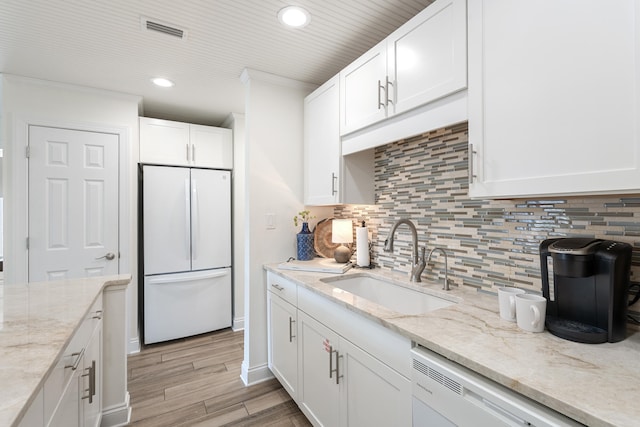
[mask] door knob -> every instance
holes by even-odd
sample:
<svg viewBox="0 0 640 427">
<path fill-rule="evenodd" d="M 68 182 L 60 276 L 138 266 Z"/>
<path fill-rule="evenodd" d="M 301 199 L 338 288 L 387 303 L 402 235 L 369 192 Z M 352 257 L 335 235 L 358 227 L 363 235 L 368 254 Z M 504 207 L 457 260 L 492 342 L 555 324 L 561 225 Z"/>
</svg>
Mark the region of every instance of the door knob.
<svg viewBox="0 0 640 427">
<path fill-rule="evenodd" d="M 103 259 L 104 258 L 109 261 L 114 259 L 115 258 L 115 254 L 110 252 L 100 257 L 94 258 L 97 260 Z"/>
</svg>

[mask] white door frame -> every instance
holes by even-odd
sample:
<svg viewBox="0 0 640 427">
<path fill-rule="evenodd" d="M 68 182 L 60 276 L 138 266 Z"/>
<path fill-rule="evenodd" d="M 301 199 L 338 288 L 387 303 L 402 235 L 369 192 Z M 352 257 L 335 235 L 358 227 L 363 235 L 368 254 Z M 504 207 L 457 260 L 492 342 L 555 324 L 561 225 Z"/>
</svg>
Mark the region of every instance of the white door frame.
<svg viewBox="0 0 640 427">
<path fill-rule="evenodd" d="M 26 283 L 28 279 L 28 251 L 26 245 L 26 239 L 28 235 L 28 162 L 26 156 L 26 149 L 28 142 L 28 130 L 30 125 L 71 129 L 90 132 L 109 133 L 118 135 L 120 144 L 119 157 L 119 249 L 120 254 L 119 265 L 119 273 L 131 273 L 131 230 L 130 207 L 131 202 L 130 183 L 130 129 L 123 127 L 107 126 L 100 124 L 81 122 L 59 121 L 27 116 L 17 116 L 11 122 L 13 126 L 12 139 L 5 145 L 11 145 L 9 156 L 11 166 L 9 174 L 10 199 L 4 204 L 4 208 L 11 211 L 12 225 L 11 229 L 5 227 L 6 231 L 4 237 L 8 243 L 5 248 L 4 265 L 10 267 L 5 273 L 5 283 Z"/>
</svg>

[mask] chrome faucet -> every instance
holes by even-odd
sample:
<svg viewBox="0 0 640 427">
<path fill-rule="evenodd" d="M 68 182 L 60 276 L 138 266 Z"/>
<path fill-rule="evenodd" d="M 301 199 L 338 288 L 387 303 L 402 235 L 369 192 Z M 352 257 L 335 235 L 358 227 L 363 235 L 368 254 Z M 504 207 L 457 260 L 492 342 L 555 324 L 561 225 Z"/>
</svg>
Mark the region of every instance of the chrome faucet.
<svg viewBox="0 0 640 427">
<path fill-rule="evenodd" d="M 443 290 L 449 291 L 450 289 L 448 279 L 448 269 L 447 254 L 445 250 L 441 248 L 437 247 L 430 251 L 427 262 L 431 261 L 431 258 L 434 252 L 437 251 L 441 252 L 444 256 L 445 260 L 445 270 L 444 272 L 445 276 Z"/>
<path fill-rule="evenodd" d="M 412 236 L 412 265 L 410 277 L 410 282 L 421 282 L 421 275 L 426 266 L 425 255 L 426 248 L 421 248 L 421 254 L 418 253 L 418 240 L 416 226 L 408 219 L 400 219 L 393 224 L 389 235 L 385 241 L 384 246 L 384 252 L 392 252 L 393 250 L 394 236 L 395 232 L 399 225 L 405 224 L 410 228 Z"/>
</svg>

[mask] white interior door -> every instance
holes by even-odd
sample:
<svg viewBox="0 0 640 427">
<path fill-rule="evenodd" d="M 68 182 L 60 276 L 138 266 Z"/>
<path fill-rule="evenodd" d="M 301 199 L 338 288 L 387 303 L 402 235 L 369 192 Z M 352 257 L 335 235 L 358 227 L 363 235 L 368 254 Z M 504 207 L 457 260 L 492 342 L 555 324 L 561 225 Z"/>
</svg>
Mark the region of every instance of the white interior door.
<svg viewBox="0 0 640 427">
<path fill-rule="evenodd" d="M 29 240 L 28 261 L 28 281 L 38 281 L 117 274 L 119 270 L 119 211 L 119 135 L 113 134 L 29 125 L 28 192 L 28 236 Z"/>
</svg>

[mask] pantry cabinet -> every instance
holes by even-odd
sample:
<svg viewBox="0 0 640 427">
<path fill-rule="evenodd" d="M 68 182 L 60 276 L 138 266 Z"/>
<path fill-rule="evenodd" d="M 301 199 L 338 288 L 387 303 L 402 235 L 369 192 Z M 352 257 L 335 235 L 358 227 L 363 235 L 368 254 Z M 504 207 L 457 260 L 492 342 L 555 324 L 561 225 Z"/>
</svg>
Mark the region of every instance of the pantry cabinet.
<svg viewBox="0 0 640 427">
<path fill-rule="evenodd" d="M 437 0 L 384 40 L 340 72 L 340 134 L 346 135 L 387 118 L 400 114 L 466 88 L 467 79 L 466 24 L 466 0 Z"/>
<path fill-rule="evenodd" d="M 230 129 L 198 125 L 173 121 L 141 117 L 139 121 L 140 129 L 140 162 L 145 163 L 182 166 L 189 166 L 222 169 L 233 169 L 233 154 L 232 133 Z"/>
<path fill-rule="evenodd" d="M 469 193 L 471 197 L 488 198 L 615 193 L 636 193 L 640 188 L 640 40 L 640 4 L 633 0 L 610 2 L 586 0 L 576 4 L 549 0 L 517 3 L 507 0 L 482 0 L 468 3 L 469 45 Z"/>
<path fill-rule="evenodd" d="M 267 275 L 268 293 L 269 367 L 314 425 L 337 426 L 411 426 L 410 341 L 330 301 L 325 297 L 298 285 L 270 271 Z M 297 349 L 293 348 L 292 343 L 297 344 Z M 297 375 L 292 371 L 297 368 Z"/>
</svg>

